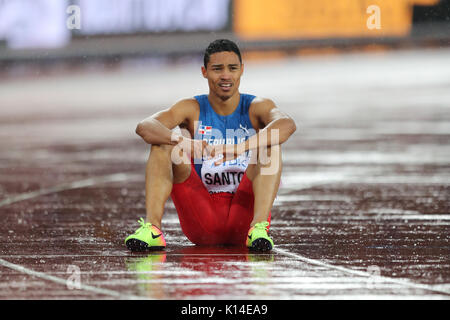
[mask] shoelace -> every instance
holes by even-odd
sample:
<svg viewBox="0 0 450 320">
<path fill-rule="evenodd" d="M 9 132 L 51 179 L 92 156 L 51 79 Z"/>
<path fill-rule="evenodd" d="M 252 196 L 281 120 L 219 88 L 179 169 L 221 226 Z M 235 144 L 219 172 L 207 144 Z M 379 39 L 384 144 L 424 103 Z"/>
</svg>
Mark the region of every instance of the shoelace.
<svg viewBox="0 0 450 320">
<path fill-rule="evenodd" d="M 263 229 L 267 231 L 267 227 L 269 226 L 269 222 L 265 221 L 264 222 L 256 223 L 254 226 L 255 229 Z"/>
<path fill-rule="evenodd" d="M 142 226 L 136 230 L 136 234 L 147 228 L 150 228 L 151 227 L 151 223 L 145 223 L 145 220 L 141 217 L 138 221 L 138 223 Z"/>
</svg>

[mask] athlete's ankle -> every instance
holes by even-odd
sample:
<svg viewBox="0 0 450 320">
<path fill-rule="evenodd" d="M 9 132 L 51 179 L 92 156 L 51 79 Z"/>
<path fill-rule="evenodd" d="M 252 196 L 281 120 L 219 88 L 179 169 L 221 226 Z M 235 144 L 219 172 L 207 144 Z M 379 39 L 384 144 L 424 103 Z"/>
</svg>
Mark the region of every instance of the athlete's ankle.
<svg viewBox="0 0 450 320">
<path fill-rule="evenodd" d="M 267 222 L 267 219 L 255 219 L 257 220 L 252 220 L 252 222 L 250 224 L 250 228 L 255 226 L 256 224 L 260 223 Z"/>
<path fill-rule="evenodd" d="M 148 217 L 147 215 L 147 222 L 151 223 L 152 225 L 156 227 L 160 230 L 161 230 L 161 221 L 152 217 Z"/>
</svg>

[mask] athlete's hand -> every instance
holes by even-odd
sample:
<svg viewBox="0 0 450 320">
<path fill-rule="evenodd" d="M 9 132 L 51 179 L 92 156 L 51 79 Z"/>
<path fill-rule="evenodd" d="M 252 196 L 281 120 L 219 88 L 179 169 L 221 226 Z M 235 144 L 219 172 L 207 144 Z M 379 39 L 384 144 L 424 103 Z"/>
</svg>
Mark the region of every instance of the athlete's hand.
<svg viewBox="0 0 450 320">
<path fill-rule="evenodd" d="M 245 152 L 245 145 L 241 143 L 242 144 L 225 144 L 217 145 L 213 146 L 211 151 L 210 154 L 212 158 L 222 155 L 223 156 L 218 159 L 213 163 L 217 166 L 227 161 L 233 160 L 237 158 L 243 153 Z"/>
<path fill-rule="evenodd" d="M 180 148 L 190 156 L 198 159 L 203 157 L 202 156 L 208 157 L 207 156 L 211 153 L 212 147 L 212 146 L 207 143 L 207 142 L 203 140 L 191 139 L 184 137 L 182 137 L 179 141 L 178 146 L 179 144 Z"/>
</svg>

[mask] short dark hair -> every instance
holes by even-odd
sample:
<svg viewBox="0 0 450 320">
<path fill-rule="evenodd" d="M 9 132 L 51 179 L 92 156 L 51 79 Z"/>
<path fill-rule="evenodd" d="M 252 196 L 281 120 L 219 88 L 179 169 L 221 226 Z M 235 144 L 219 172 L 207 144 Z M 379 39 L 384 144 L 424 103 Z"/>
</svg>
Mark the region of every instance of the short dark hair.
<svg viewBox="0 0 450 320">
<path fill-rule="evenodd" d="M 220 52 L 227 51 L 236 53 L 239 58 L 240 63 L 242 64 L 242 59 L 240 51 L 237 45 L 233 41 L 226 39 L 217 39 L 209 44 L 205 51 L 204 56 L 204 67 L 206 68 L 212 54 Z"/>
</svg>

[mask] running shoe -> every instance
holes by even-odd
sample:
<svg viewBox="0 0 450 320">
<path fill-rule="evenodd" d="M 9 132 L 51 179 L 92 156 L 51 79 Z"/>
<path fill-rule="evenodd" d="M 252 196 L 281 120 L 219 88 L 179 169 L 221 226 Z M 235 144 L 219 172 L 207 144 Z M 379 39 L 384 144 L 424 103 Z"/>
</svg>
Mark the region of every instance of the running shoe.
<svg viewBox="0 0 450 320">
<path fill-rule="evenodd" d="M 142 218 L 138 221 L 141 227 L 137 229 L 135 233 L 129 236 L 125 239 L 125 243 L 128 249 L 132 251 L 160 250 L 164 249 L 166 245 L 166 242 L 162 233 L 160 229 L 150 223 L 145 223 L 144 219 Z"/>
<path fill-rule="evenodd" d="M 272 239 L 268 236 L 267 231 L 268 225 L 269 227 L 269 222 L 268 221 L 257 223 L 249 230 L 246 243 L 247 247 L 251 250 L 258 251 L 269 251 L 273 248 L 274 244 Z"/>
</svg>

